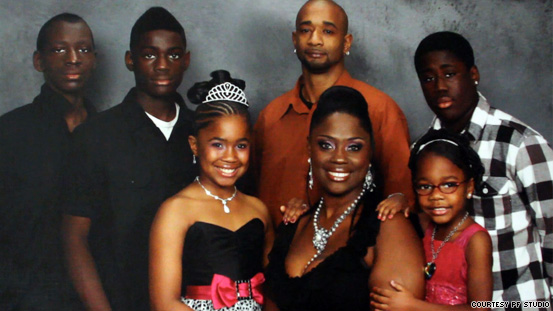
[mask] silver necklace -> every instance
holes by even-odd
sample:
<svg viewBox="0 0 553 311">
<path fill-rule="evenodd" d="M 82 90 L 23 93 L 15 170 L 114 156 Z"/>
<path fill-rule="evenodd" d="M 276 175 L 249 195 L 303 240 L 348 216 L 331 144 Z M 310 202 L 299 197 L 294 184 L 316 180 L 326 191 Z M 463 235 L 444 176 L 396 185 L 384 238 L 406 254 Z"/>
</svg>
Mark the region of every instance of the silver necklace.
<svg viewBox="0 0 553 311">
<path fill-rule="evenodd" d="M 437 268 L 435 262 L 437 258 L 439 253 L 444 246 L 457 231 L 458 229 L 464 222 L 467 218 L 469 214 L 467 211 L 466 213 L 459 223 L 453 228 L 442 242 L 436 251 L 434 249 L 434 243 L 437 226 L 435 226 L 432 233 L 430 246 L 432 254 L 432 261 L 427 263 L 424 269 L 426 279 L 431 279 L 434 274 Z"/>
<path fill-rule="evenodd" d="M 230 213 L 230 209 L 227 205 L 228 202 L 232 201 L 235 197 L 237 193 L 237 189 L 235 185 L 234 188 L 234 193 L 229 198 L 225 199 L 224 199 L 212 194 L 210 191 L 203 186 L 199 179 L 198 175 L 195 180 L 201 187 L 205 192 L 206 194 L 207 195 L 213 198 L 222 202 L 225 214 L 226 213 Z"/>
<path fill-rule="evenodd" d="M 365 190 L 364 187 L 359 195 L 344 212 L 341 216 L 338 217 L 330 229 L 328 230 L 324 228 L 319 228 L 319 216 L 323 206 L 323 198 L 320 199 L 320 202 L 314 214 L 313 220 L 314 230 L 314 234 L 312 242 L 316 250 L 315 255 L 308 261 L 303 270 L 305 271 L 308 267 L 311 264 L 320 256 L 326 247 L 329 238 L 331 237 L 338 227 L 345 219 L 349 214 L 351 214 L 364 194 Z"/>
</svg>

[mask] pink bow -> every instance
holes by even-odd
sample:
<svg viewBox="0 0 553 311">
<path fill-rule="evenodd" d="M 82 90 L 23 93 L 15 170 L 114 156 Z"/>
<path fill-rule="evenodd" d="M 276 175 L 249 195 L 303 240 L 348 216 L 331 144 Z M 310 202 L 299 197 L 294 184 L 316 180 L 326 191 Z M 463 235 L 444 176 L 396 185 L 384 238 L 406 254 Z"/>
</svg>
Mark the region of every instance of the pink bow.
<svg viewBox="0 0 553 311">
<path fill-rule="evenodd" d="M 243 281 L 234 281 L 223 275 L 215 274 L 213 277 L 211 287 L 211 297 L 215 309 L 219 309 L 223 307 L 229 307 L 237 303 L 241 299 L 251 298 L 262 305 L 263 303 L 263 296 L 260 289 L 261 285 L 265 280 L 263 273 L 259 272 L 251 280 Z"/>
</svg>

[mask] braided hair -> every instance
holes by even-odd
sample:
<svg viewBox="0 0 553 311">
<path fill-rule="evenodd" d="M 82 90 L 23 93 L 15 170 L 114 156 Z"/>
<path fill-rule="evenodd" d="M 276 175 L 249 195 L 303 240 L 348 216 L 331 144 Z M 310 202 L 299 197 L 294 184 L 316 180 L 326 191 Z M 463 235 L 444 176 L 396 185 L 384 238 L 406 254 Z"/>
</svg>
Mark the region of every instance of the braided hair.
<svg viewBox="0 0 553 311">
<path fill-rule="evenodd" d="M 238 79 L 233 79 L 228 71 L 222 70 L 217 70 L 210 74 L 212 78 L 210 81 L 199 82 L 194 84 L 188 91 L 187 94 L 188 99 L 194 104 L 199 104 L 199 105 L 194 114 L 193 129 L 194 136 L 197 136 L 199 131 L 204 128 L 209 126 L 214 120 L 220 117 L 234 115 L 239 115 L 245 117 L 248 125 L 248 129 L 251 130 L 251 120 L 247 106 L 233 101 L 220 100 L 204 103 L 209 91 L 214 87 L 225 82 L 229 82 L 243 90 L 245 89 L 245 81 Z"/>
<path fill-rule="evenodd" d="M 432 153 L 446 158 L 462 170 L 467 179 L 473 178 L 476 190 L 480 188 L 484 169 L 479 156 L 475 150 L 470 145 L 468 139 L 464 136 L 452 133 L 444 129 L 439 130 L 430 130 L 416 142 L 411 151 L 409 162 L 409 167 L 412 173 L 413 179 L 417 176 L 418 171 L 417 162 L 427 154 Z"/>
</svg>

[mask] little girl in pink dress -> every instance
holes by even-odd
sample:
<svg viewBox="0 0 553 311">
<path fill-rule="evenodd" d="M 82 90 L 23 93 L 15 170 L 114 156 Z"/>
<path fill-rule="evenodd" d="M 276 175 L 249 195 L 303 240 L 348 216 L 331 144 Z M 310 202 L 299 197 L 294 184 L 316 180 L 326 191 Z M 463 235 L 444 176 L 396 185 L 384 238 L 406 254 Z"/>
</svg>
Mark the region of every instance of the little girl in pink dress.
<svg viewBox="0 0 553 311">
<path fill-rule="evenodd" d="M 493 287 L 492 270 L 491 240 L 487 231 L 469 216 L 469 212 L 472 208 L 472 197 L 481 181 L 484 170 L 477 153 L 472 149 L 465 138 L 442 130 L 431 130 L 416 143 L 412 150 L 409 165 L 412 172 L 414 189 L 417 195 L 417 204 L 429 220 L 423 241 L 427 263 L 424 268 L 426 283 L 426 296 L 424 301 L 417 299 L 398 282 L 391 281 L 392 290 L 375 287 L 371 294 L 371 305 L 377 310 L 490 310 L 485 308 L 472 308 L 470 303 L 476 301 L 491 301 Z"/>
</svg>

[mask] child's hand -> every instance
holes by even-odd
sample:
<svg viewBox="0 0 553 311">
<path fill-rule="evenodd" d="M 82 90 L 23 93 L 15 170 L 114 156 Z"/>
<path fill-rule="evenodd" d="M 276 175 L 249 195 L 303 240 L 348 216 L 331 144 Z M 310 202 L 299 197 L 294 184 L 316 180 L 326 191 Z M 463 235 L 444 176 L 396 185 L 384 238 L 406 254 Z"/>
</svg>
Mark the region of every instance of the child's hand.
<svg viewBox="0 0 553 311">
<path fill-rule="evenodd" d="M 282 222 L 286 225 L 290 223 L 295 223 L 299 217 L 305 213 L 309 209 L 307 205 L 302 200 L 297 198 L 294 198 L 289 201 L 287 205 L 283 205 L 279 208 L 283 214 Z"/>
<path fill-rule="evenodd" d="M 380 203 L 375 210 L 379 213 L 377 218 L 384 222 L 387 219 L 392 219 L 395 214 L 399 212 L 403 211 L 406 218 L 409 217 L 409 207 L 408 202 L 404 195 L 400 193 L 396 193 L 391 195 L 385 200 Z"/>
<path fill-rule="evenodd" d="M 370 295 L 372 299 L 371 304 L 375 309 L 380 311 L 389 310 L 399 311 L 408 310 L 412 309 L 413 304 L 416 299 L 411 292 L 406 289 L 400 284 L 392 280 L 390 284 L 396 291 L 377 287 L 374 287 Z"/>
</svg>

